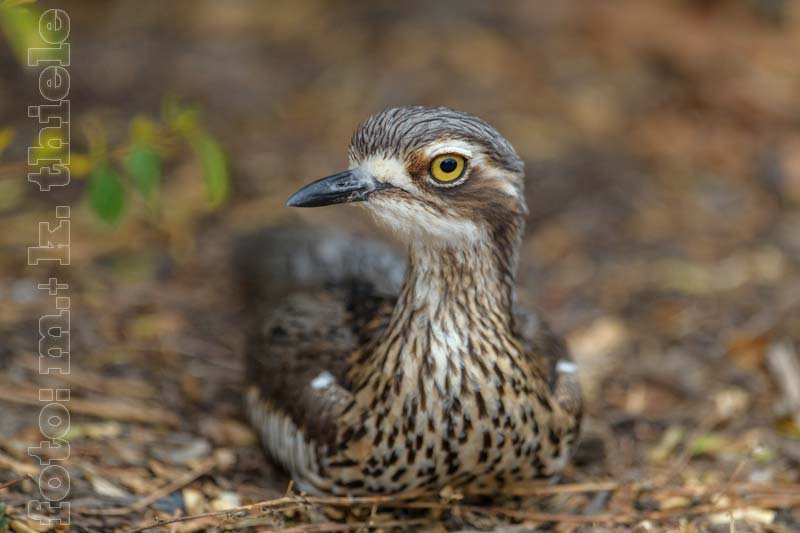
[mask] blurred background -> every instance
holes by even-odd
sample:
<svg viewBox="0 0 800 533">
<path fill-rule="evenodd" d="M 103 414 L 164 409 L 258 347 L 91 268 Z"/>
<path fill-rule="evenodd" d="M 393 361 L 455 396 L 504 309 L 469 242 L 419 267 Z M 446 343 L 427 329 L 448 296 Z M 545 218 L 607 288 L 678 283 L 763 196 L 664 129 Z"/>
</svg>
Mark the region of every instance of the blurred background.
<svg viewBox="0 0 800 533">
<path fill-rule="evenodd" d="M 518 277 L 523 302 L 538 306 L 567 338 L 582 372 L 588 410 L 583 448 L 566 481 L 665 482 L 687 487 L 718 483 L 800 483 L 800 36 L 800 4 L 786 0 L 705 0 L 512 2 L 229 1 L 6 2 L 0 5 L 0 452 L 0 484 L 36 470 L 24 450 L 39 439 L 37 389 L 64 385 L 73 391 L 70 469 L 74 509 L 129 505 L 211 458 L 214 470 L 127 517 L 82 516 L 95 527 L 226 508 L 284 493 L 287 479 L 264 460 L 239 411 L 239 389 L 243 314 L 227 259 L 238 235 L 278 222 L 330 224 L 373 235 L 379 231 L 357 210 L 344 207 L 290 211 L 283 202 L 301 184 L 345 168 L 347 143 L 358 122 L 384 107 L 410 104 L 445 105 L 481 116 L 505 134 L 526 162 L 530 216 Z M 43 102 L 37 91 L 39 71 L 21 62 L 39 12 L 51 6 L 66 10 L 70 18 L 71 184 L 45 193 L 26 180 L 27 147 L 37 144 L 38 127 L 26 108 Z M 70 376 L 37 374 L 37 319 L 53 309 L 53 299 L 36 286 L 54 275 L 68 284 L 72 303 Z M 27 266 L 26 247 L 36 244 L 38 222 L 53 220 L 56 205 L 71 205 L 71 266 Z M 640 499 L 628 492 L 609 491 L 599 496 L 565 495 L 553 504 L 564 512 L 684 509 L 695 500 Z M 764 512 L 740 518 L 751 525 L 791 528 L 800 521 L 797 500 L 752 504 Z M 27 480 L 0 494 L 9 507 L 18 511 L 34 487 Z M 728 520 L 696 512 L 691 523 L 727 531 Z"/>
</svg>

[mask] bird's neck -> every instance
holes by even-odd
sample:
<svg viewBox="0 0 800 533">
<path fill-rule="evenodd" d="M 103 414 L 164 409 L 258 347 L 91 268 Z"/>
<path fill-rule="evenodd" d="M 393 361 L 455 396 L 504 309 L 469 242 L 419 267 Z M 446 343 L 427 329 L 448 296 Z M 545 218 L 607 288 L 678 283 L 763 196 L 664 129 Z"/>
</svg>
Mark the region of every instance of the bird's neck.
<svg viewBox="0 0 800 533">
<path fill-rule="evenodd" d="M 470 366 L 482 366 L 495 351 L 498 357 L 519 350 L 513 326 L 514 275 L 521 230 L 515 227 L 513 233 L 456 247 L 417 243 L 411 245 L 410 262 L 405 281 L 389 324 L 375 345 L 363 370 L 361 383 L 371 382 L 379 390 L 393 390 L 399 395 L 404 388 L 437 390 L 443 396 L 458 394 L 455 382 L 464 385 Z"/>
<path fill-rule="evenodd" d="M 422 326 L 438 326 L 445 329 L 458 326 L 459 321 L 466 323 L 478 316 L 494 315 L 498 334 L 505 333 L 510 326 L 511 311 L 514 293 L 516 249 L 499 249 L 491 243 L 478 241 L 465 246 L 453 247 L 416 243 L 410 247 L 409 267 L 399 301 L 392 322 L 407 320 L 413 314 Z"/>
</svg>

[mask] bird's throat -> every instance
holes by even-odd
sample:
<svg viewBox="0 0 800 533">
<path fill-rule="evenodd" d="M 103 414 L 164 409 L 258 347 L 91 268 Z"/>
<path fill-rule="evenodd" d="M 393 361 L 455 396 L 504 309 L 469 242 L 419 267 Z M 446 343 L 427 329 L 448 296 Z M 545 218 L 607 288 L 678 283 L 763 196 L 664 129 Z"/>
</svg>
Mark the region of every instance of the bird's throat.
<svg viewBox="0 0 800 533">
<path fill-rule="evenodd" d="M 413 244 L 410 251 L 410 262 L 405 281 L 389 324 L 376 346 L 371 358 L 372 376 L 378 376 L 399 395 L 403 387 L 419 390 L 428 389 L 445 397 L 457 395 L 457 383 L 463 383 L 472 366 L 483 364 L 481 360 L 487 353 L 514 351 L 517 346 L 512 325 L 512 308 L 514 296 L 514 265 L 516 258 L 516 242 L 504 249 L 481 243 L 457 249 L 437 247 L 424 244 Z"/>
<path fill-rule="evenodd" d="M 481 243 L 475 243 L 468 247 L 456 249 L 419 244 L 411 245 L 409 267 L 393 322 L 412 313 L 424 322 L 447 329 L 450 324 L 466 323 L 477 316 L 496 315 L 504 327 L 510 318 L 514 292 L 514 270 L 515 250 L 498 250 L 492 246 Z"/>
</svg>

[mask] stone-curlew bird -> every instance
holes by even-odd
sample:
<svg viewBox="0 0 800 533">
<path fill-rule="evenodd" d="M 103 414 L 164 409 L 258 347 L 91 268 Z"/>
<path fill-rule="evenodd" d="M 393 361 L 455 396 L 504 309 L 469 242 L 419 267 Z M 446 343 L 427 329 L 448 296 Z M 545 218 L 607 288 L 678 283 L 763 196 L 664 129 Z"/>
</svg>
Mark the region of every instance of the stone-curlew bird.
<svg viewBox="0 0 800 533">
<path fill-rule="evenodd" d="M 239 262 L 246 280 L 259 289 L 258 326 L 247 348 L 246 410 L 269 455 L 287 468 L 299 488 L 311 493 L 360 494 L 397 492 L 416 488 L 452 486 L 496 487 L 531 478 L 555 478 L 565 465 L 575 445 L 581 418 L 581 397 L 575 368 L 562 343 L 537 316 L 515 307 L 515 269 L 527 211 L 523 189 L 524 165 L 508 141 L 483 119 L 446 108 L 406 107 L 385 110 L 368 118 L 354 133 L 349 151 L 350 169 L 304 186 L 287 201 L 288 206 L 315 207 L 348 202 L 368 209 L 379 222 L 393 229 L 408 248 L 408 266 L 400 259 L 381 244 L 326 230 L 272 230 L 250 240 Z"/>
</svg>

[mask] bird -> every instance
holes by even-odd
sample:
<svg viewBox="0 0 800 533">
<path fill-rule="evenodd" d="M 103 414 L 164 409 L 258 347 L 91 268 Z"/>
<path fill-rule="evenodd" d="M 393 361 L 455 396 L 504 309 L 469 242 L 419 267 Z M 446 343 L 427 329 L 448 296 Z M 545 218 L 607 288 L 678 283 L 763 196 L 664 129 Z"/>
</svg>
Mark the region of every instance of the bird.
<svg viewBox="0 0 800 533">
<path fill-rule="evenodd" d="M 318 207 L 344 203 L 366 209 L 378 223 L 388 227 L 407 250 L 404 255 L 386 243 L 334 229 L 309 226 L 276 226 L 242 239 L 235 261 L 248 295 L 254 300 L 252 332 L 245 347 L 244 409 L 268 456 L 287 470 L 299 490 L 317 495 L 370 495 L 464 487 L 491 490 L 534 479 L 557 481 L 577 444 L 583 407 L 577 371 L 564 342 L 539 314 L 522 308 L 516 301 L 515 273 L 527 215 L 524 164 L 509 142 L 492 125 L 473 115 L 443 107 L 409 106 L 386 109 L 370 116 L 355 130 L 348 149 L 348 169 L 305 185 L 286 201 L 288 207 Z"/>
</svg>

